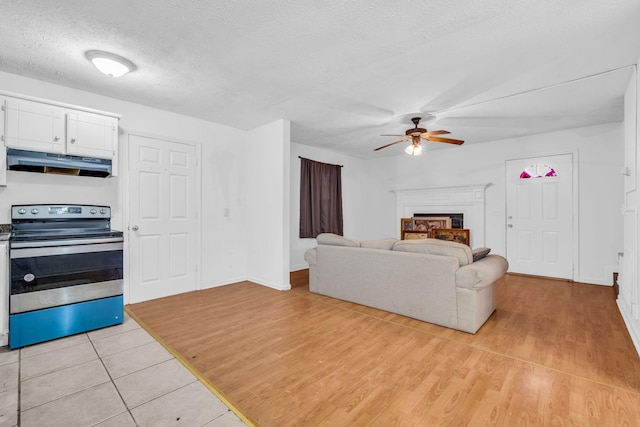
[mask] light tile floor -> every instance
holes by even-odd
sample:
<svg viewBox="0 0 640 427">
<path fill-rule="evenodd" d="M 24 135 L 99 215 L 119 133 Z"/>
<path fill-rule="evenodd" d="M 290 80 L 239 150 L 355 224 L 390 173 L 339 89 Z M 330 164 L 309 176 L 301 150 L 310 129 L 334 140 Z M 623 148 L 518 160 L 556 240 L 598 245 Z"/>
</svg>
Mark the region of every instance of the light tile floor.
<svg viewBox="0 0 640 427">
<path fill-rule="evenodd" d="M 0 427 L 91 426 L 109 427 L 146 426 L 176 426 L 237 427 L 247 425 L 161 345 L 126 314 L 123 324 L 10 351 L 6 347 L 0 348 Z"/>
</svg>

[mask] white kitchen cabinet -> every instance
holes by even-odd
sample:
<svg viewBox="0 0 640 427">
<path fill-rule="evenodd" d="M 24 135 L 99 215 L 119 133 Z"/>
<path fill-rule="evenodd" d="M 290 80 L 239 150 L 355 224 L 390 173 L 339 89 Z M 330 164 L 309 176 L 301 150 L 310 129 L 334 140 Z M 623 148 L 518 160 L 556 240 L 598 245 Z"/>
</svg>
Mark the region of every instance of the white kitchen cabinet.
<svg viewBox="0 0 640 427">
<path fill-rule="evenodd" d="M 8 344 L 9 320 L 9 282 L 8 263 L 9 259 L 8 250 L 8 241 L 0 241 L 0 346 L 4 346 Z"/>
<path fill-rule="evenodd" d="M 74 112 L 67 114 L 66 153 L 72 155 L 83 155 L 95 157 L 113 159 L 117 153 L 118 123 L 117 118 L 90 113 Z"/>
<path fill-rule="evenodd" d="M 53 105 L 15 98 L 5 98 L 4 105 L 6 121 L 5 126 L 5 146 L 27 150 L 57 153 L 64 153 L 65 133 L 64 110 Z"/>
<path fill-rule="evenodd" d="M 117 175 L 118 127 L 119 115 L 102 111 L 2 91 L 0 95 L 0 104 L 3 110 L 0 120 L 1 139 L 6 147 L 49 153 L 56 153 L 110 159 L 113 165 L 113 176 Z M 6 185 L 6 153 L 3 149 L 0 158 L 0 185 Z"/>
</svg>

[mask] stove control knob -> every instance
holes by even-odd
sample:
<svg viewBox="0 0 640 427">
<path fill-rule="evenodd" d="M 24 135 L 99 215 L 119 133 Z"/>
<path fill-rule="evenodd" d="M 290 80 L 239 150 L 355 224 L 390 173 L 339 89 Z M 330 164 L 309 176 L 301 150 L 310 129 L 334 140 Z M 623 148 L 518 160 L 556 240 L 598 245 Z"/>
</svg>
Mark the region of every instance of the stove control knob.
<svg viewBox="0 0 640 427">
<path fill-rule="evenodd" d="M 35 275 L 31 273 L 27 273 L 29 274 L 24 275 L 23 279 L 26 283 L 30 283 L 34 281 L 35 279 Z"/>
<path fill-rule="evenodd" d="M 105 214 L 107 213 L 106 209 L 102 208 L 104 209 L 100 209 L 100 213 L 104 215 Z"/>
<path fill-rule="evenodd" d="M 31 213 L 35 215 L 36 214 L 38 214 L 39 210 L 35 208 L 34 207 L 31 211 Z"/>
<path fill-rule="evenodd" d="M 91 209 L 90 212 L 91 214 L 95 215 L 97 212 L 97 210 L 95 209 Z"/>
<path fill-rule="evenodd" d="M 27 209 L 21 208 L 18 211 L 18 213 L 22 215 L 26 214 L 27 211 L 25 210 Z"/>
</svg>

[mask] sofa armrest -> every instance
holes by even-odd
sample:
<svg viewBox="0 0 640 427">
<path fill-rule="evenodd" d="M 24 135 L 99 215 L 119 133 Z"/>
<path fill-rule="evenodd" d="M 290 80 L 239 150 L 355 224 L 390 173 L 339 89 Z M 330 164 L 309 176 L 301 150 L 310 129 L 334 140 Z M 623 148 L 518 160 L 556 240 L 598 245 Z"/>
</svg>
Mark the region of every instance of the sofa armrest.
<svg viewBox="0 0 640 427">
<path fill-rule="evenodd" d="M 499 255 L 487 255 L 485 258 L 459 268 L 456 272 L 456 286 L 469 289 L 480 289 L 489 285 L 502 277 L 506 274 L 508 267 L 508 263 L 506 259 Z"/>
<path fill-rule="evenodd" d="M 304 257 L 305 261 L 311 266 L 312 265 L 317 265 L 317 249 L 315 248 L 310 248 L 305 252 Z"/>
</svg>

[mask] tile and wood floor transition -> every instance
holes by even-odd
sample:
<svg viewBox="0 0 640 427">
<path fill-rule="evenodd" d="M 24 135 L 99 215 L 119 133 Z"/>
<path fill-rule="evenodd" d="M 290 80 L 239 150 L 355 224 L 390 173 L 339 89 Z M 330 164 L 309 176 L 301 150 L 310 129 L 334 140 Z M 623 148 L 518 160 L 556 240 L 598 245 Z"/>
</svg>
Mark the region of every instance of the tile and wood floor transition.
<svg viewBox="0 0 640 427">
<path fill-rule="evenodd" d="M 123 324 L 10 351 L 5 346 L 0 352 L 0 427 L 95 426 L 105 427 L 148 426 L 154 427 L 180 425 L 184 426 L 237 427 L 247 425 L 234 413 L 204 384 L 136 322 L 127 315 Z"/>
<path fill-rule="evenodd" d="M 25 348 L 19 351 L 0 353 L 0 378 L 17 378 L 20 365 L 20 425 L 154 425 L 182 425 L 233 426 L 244 424 L 222 402 L 230 404 L 249 425 L 255 422 L 263 426 L 302 426 L 547 425 L 640 425 L 640 361 L 616 306 L 611 288 L 521 276 L 509 276 L 496 287 L 498 309 L 475 336 L 312 293 L 302 284 L 285 293 L 247 282 L 150 301 L 127 307 L 173 353 L 169 353 L 132 319 L 119 326 Z M 0 409 L 18 398 L 17 387 L 6 381 L 0 384 Z M 2 412 L 0 427 L 16 425 Z M 221 400 L 210 393 L 211 383 Z"/>
</svg>

